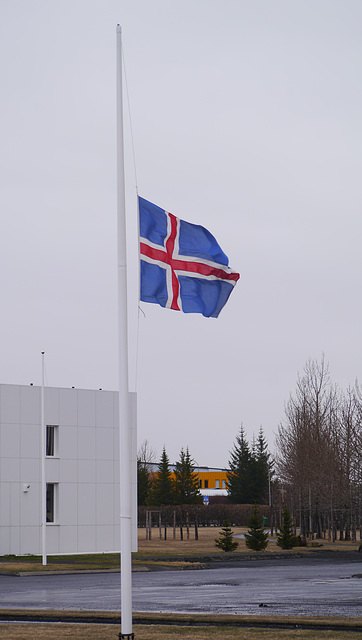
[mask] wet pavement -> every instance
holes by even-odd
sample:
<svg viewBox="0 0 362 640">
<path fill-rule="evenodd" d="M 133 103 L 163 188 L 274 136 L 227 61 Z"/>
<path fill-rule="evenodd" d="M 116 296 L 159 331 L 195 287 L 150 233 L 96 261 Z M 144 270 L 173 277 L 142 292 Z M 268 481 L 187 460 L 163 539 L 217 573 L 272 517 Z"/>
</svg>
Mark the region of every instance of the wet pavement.
<svg viewBox="0 0 362 640">
<path fill-rule="evenodd" d="M 215 565 L 210 569 L 157 571 L 133 573 L 133 611 L 154 612 L 219 613 L 258 615 L 315 616 L 340 616 L 353 617 L 362 616 L 362 557 L 357 553 L 344 557 L 315 557 L 288 559 L 262 559 Z M 120 610 L 120 576 L 116 573 L 89 574 L 83 575 L 78 573 L 70 575 L 49 575 L 16 577 L 0 575 L 0 608 L 34 608 L 70 610 Z"/>
</svg>

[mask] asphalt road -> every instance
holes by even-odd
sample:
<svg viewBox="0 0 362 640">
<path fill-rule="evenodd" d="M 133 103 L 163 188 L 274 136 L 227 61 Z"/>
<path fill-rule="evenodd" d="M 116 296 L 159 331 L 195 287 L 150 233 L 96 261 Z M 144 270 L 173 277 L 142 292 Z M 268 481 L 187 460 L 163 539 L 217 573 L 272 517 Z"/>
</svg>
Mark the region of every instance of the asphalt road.
<svg viewBox="0 0 362 640">
<path fill-rule="evenodd" d="M 154 612 L 219 613 L 270 615 L 344 616 L 349 617 L 362 616 L 362 557 L 356 554 L 344 559 L 333 554 L 333 558 L 312 558 L 251 560 L 200 570 L 156 571 L 133 574 L 133 611 Z M 120 610 L 120 577 L 118 573 L 78 574 L 68 575 L 49 575 L 16 577 L 0 575 L 0 608 L 34 608 L 70 610 Z"/>
</svg>

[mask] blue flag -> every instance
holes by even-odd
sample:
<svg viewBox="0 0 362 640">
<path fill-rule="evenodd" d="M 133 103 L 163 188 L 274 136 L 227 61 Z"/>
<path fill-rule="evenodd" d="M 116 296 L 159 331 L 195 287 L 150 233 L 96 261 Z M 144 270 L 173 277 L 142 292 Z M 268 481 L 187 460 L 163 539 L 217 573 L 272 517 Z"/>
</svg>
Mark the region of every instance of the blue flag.
<svg viewBox="0 0 362 640">
<path fill-rule="evenodd" d="M 169 213 L 139 196 L 140 248 L 141 289 L 140 297 L 143 302 L 156 303 L 164 307 L 189 313 L 200 313 L 207 317 L 217 317 L 230 296 L 232 290 L 240 276 L 229 268 L 228 259 L 213 236 L 204 227 L 186 222 Z"/>
</svg>

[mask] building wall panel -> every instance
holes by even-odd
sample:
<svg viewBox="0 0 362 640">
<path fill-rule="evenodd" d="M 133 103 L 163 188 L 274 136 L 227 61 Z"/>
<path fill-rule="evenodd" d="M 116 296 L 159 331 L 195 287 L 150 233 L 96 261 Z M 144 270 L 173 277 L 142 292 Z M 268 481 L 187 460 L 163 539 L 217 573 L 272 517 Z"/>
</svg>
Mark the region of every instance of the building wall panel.
<svg viewBox="0 0 362 640">
<path fill-rule="evenodd" d="M 119 449 L 118 392 L 50 388 L 45 387 L 45 425 L 57 426 L 55 456 L 48 456 L 45 461 L 46 481 L 55 483 L 55 523 L 46 525 L 46 554 L 113 551 L 119 549 Z M 0 385 L 0 554 L 41 553 L 41 388 L 32 386 Z M 23 491 L 26 484 L 30 487 Z"/>
<path fill-rule="evenodd" d="M 41 388 L 29 385 L 28 387 L 24 386 L 20 387 L 20 422 L 23 424 L 39 424 L 41 412 Z"/>
<path fill-rule="evenodd" d="M 1 385 L 0 392 L 0 421 L 3 423 L 20 424 L 21 418 L 21 387 L 16 385 Z"/>
<path fill-rule="evenodd" d="M 57 554 L 61 553 L 59 541 L 59 536 L 60 526 L 57 524 L 49 524 L 46 528 L 46 554 Z"/>
<path fill-rule="evenodd" d="M 90 553 L 96 551 L 96 527 L 83 526 L 81 524 L 78 528 L 78 553 Z"/>
<path fill-rule="evenodd" d="M 10 526 L 2 526 L 0 523 L 0 555 L 2 556 L 10 553 L 11 544 L 10 541 L 11 534 L 11 530 Z"/>
<path fill-rule="evenodd" d="M 78 525 L 68 525 L 64 523 L 59 528 L 59 553 L 76 553 L 78 550 Z M 71 552 L 69 551 L 71 548 Z"/>
<path fill-rule="evenodd" d="M 37 554 L 41 543 L 40 538 L 41 533 L 39 528 L 36 524 L 32 526 L 27 525 L 20 527 L 20 544 L 19 553 L 20 555 L 33 554 Z"/>
<path fill-rule="evenodd" d="M 78 390 L 78 415 L 77 422 L 78 426 L 96 427 L 96 393 L 92 391 L 84 390 Z"/>
<path fill-rule="evenodd" d="M 8 527 L 10 522 L 11 504 L 11 482 L 0 482 L 0 527 Z"/>
<path fill-rule="evenodd" d="M 80 460 L 85 459 L 90 460 L 94 460 L 96 456 L 96 429 L 93 427 L 78 427 L 78 459 Z"/>
<path fill-rule="evenodd" d="M 78 524 L 83 526 L 84 525 L 95 525 L 96 521 L 95 515 L 96 513 L 96 487 L 95 482 L 91 483 L 78 483 Z"/>
<path fill-rule="evenodd" d="M 78 479 L 78 461 L 73 459 L 70 460 L 66 459 L 60 459 L 59 476 L 59 481 L 61 484 L 72 485 L 76 484 Z M 72 487 L 73 493 L 74 491 L 74 487 Z"/>
<path fill-rule="evenodd" d="M 20 481 L 23 485 L 25 483 L 31 485 L 31 491 L 33 491 L 33 487 L 41 482 L 41 471 L 39 462 L 39 458 L 37 459 L 31 458 L 27 459 L 23 457 L 20 462 Z"/>
<path fill-rule="evenodd" d="M 113 460 L 96 460 L 96 477 L 97 483 L 104 483 L 113 484 L 114 474 L 114 464 Z"/>
<path fill-rule="evenodd" d="M 114 526 L 110 525 L 98 525 L 96 529 L 96 550 L 99 552 L 116 552 L 120 549 L 115 543 L 115 535 Z"/>
<path fill-rule="evenodd" d="M 114 425 L 114 421 L 115 417 L 114 412 L 114 396 L 117 395 L 117 405 L 118 403 L 118 395 L 113 392 L 103 390 L 98 392 L 96 396 L 96 426 L 100 428 L 112 428 Z"/>
<path fill-rule="evenodd" d="M 59 428 L 59 447 L 58 452 L 60 460 L 78 459 L 78 428 L 76 425 L 72 426 L 68 426 L 61 425 Z"/>
<path fill-rule="evenodd" d="M 74 488 L 74 483 L 60 483 L 58 487 L 58 521 L 61 526 L 76 526 L 78 523 L 78 492 Z"/>
<path fill-rule="evenodd" d="M 44 402 L 45 416 L 46 424 L 53 425 L 59 425 L 59 389 L 46 387 L 44 397 Z M 39 421 L 40 423 L 40 416 Z"/>
<path fill-rule="evenodd" d="M 30 489 L 26 492 L 24 492 L 24 485 L 21 483 L 20 503 L 19 501 L 20 513 L 20 523 L 22 529 L 27 526 L 34 527 L 38 527 L 41 519 L 41 509 L 39 497 L 40 497 L 39 484 L 35 483 L 30 485 Z"/>
<path fill-rule="evenodd" d="M 7 458 L 3 457 L 1 461 L 0 470 L 0 483 L 4 482 L 19 483 L 20 485 L 20 458 L 12 457 Z"/>
<path fill-rule="evenodd" d="M 66 426 L 73 426 L 77 425 L 78 421 L 77 416 L 77 399 L 78 395 L 76 389 L 59 389 L 59 424 Z"/>
<path fill-rule="evenodd" d="M 20 424 L 20 438 L 21 442 L 20 447 L 20 452 L 21 458 L 26 459 L 34 459 L 39 460 L 41 449 L 41 440 L 40 417 L 38 423 L 30 423 L 26 422 Z"/>
<path fill-rule="evenodd" d="M 112 525 L 114 520 L 113 509 L 113 501 L 114 489 L 113 484 L 105 484 L 97 483 L 96 488 L 96 508 L 97 522 L 106 525 Z"/>
<path fill-rule="evenodd" d="M 19 459 L 21 454 L 21 435 L 20 422 L 19 424 L 4 422 L 2 426 L 0 437 L 0 454 L 2 458 L 9 459 Z"/>
</svg>

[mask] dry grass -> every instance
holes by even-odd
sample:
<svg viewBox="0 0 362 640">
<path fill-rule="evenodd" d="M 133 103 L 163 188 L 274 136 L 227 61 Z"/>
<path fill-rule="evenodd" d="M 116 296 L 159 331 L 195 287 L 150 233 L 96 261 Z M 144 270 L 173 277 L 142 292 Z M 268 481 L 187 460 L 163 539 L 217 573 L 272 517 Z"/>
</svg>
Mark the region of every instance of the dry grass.
<svg viewBox="0 0 362 640">
<path fill-rule="evenodd" d="M 321 629 L 315 630 L 300 629 L 282 630 L 226 627 L 219 627 L 161 626 L 156 625 L 152 626 L 135 624 L 133 629 L 136 640 L 207 640 L 211 638 L 229 640 L 289 640 L 297 638 L 305 640 L 357 640 L 358 634 L 354 631 L 347 631 L 343 630 L 331 631 Z M 115 625 L 93 624 L 82 624 L 70 623 L 66 624 L 42 623 L 25 623 L 21 624 L 15 623 L 9 624 L 0 622 L 0 640 L 52 640 L 72 639 L 77 640 L 109 640 L 118 638 L 120 628 Z"/>
<path fill-rule="evenodd" d="M 356 640 L 362 624 L 362 618 L 335 618 L 297 617 L 293 619 L 293 629 L 254 628 L 253 624 L 262 622 L 265 626 L 281 623 L 290 623 L 290 617 L 256 616 L 167 614 L 151 613 L 147 614 L 135 613 L 133 630 L 137 640 L 169 640 L 186 639 L 206 640 L 210 638 L 230 640 L 290 640 L 294 638 L 300 638 L 304 640 L 313 640 L 319 638 L 323 640 Z M 27 611 L 36 621 L 40 616 L 43 622 L 0 622 L 0 640 L 60 640 L 69 638 L 83 640 L 90 638 L 100 640 L 116 639 L 120 631 L 119 613 L 111 612 L 82 612 L 83 623 L 79 623 L 79 612 L 71 611 L 67 612 L 47 611 Z M 3 610 L 4 615 L 13 614 L 15 618 L 25 613 L 21 610 Z M 54 622 L 66 614 L 68 623 Z M 201 619 L 205 626 L 196 626 Z M 169 624 L 169 621 L 178 622 L 177 626 Z M 146 616 L 149 624 L 142 623 Z M 333 631 L 328 629 L 331 625 L 335 627 Z M 312 624 L 317 628 L 307 629 Z M 100 623 L 93 623 L 98 618 Z M 110 624 L 105 624 L 106 619 Z"/>
<path fill-rule="evenodd" d="M 219 550 L 215 546 L 215 538 L 219 537 L 221 528 L 215 527 L 200 527 L 198 530 L 199 538 L 196 542 L 194 535 L 194 530 L 190 528 L 190 532 L 189 539 L 186 538 L 186 529 L 184 532 L 184 538 L 181 542 L 179 531 L 176 530 L 176 540 L 173 539 L 173 532 L 170 528 L 167 533 L 167 540 L 160 538 L 158 528 L 152 529 L 152 540 L 146 540 L 146 529 L 138 529 L 138 555 L 142 556 L 153 555 L 205 555 L 219 553 Z M 297 552 L 300 553 L 308 553 L 317 548 L 336 551 L 347 551 L 358 550 L 360 542 L 355 542 L 337 541 L 333 543 L 327 540 L 314 540 L 310 546 L 294 548 L 294 550 L 288 551 L 283 551 L 277 544 L 277 539 L 275 534 L 269 541 L 266 552 L 275 552 L 289 554 Z M 244 539 L 239 539 L 239 545 L 234 554 L 250 553 L 250 551 L 246 546 Z M 247 531 L 247 527 L 232 527 L 234 535 L 243 534 Z M 163 529 L 161 532 L 163 537 Z"/>
</svg>

